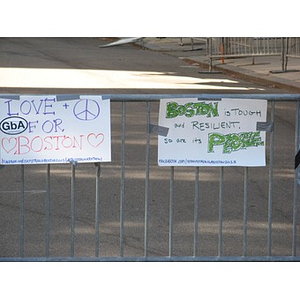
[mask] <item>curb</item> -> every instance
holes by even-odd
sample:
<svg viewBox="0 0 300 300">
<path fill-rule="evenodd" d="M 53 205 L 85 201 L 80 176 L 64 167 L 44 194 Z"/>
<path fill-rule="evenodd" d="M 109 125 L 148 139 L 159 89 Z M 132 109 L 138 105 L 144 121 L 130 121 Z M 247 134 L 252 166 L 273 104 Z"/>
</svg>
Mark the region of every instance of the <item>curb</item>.
<svg viewBox="0 0 300 300">
<path fill-rule="evenodd" d="M 233 76 L 256 83 L 270 87 L 275 88 L 279 88 L 288 90 L 292 92 L 299 93 L 300 91 L 300 84 L 296 83 L 293 83 L 289 80 L 284 79 L 280 78 L 269 78 L 268 75 L 259 74 L 252 71 L 247 70 L 236 67 L 234 67 L 227 65 L 225 66 L 215 65 L 211 68 L 215 71 L 221 72 L 225 74 Z M 186 59 L 182 59 L 186 62 L 192 64 L 196 63 L 202 68 L 209 69 L 209 64 L 202 61 L 199 61 L 190 58 Z"/>
</svg>

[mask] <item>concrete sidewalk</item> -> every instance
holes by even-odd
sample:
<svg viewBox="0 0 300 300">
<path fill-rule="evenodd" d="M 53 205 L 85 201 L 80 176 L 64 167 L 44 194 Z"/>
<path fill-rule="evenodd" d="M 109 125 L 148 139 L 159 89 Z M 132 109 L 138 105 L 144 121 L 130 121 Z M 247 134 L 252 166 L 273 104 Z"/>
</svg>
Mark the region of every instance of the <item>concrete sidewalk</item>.
<svg viewBox="0 0 300 300">
<path fill-rule="evenodd" d="M 213 71 L 219 71 L 225 74 L 229 74 L 236 77 L 272 87 L 285 89 L 291 92 L 300 93 L 300 59 L 294 58 L 289 58 L 287 68 L 287 72 L 282 72 L 282 58 L 279 56 L 267 56 L 255 57 L 253 65 L 253 57 L 224 59 L 224 63 L 220 60 L 213 60 Z M 147 50 L 160 51 L 166 53 L 172 56 L 176 56 L 181 59 L 187 61 L 194 66 L 199 66 L 200 70 L 199 71 L 209 70 L 210 59 L 207 55 L 205 38 L 201 39 L 195 39 L 192 45 L 191 38 L 171 38 L 144 38 L 143 42 L 137 43 L 144 46 Z"/>
</svg>

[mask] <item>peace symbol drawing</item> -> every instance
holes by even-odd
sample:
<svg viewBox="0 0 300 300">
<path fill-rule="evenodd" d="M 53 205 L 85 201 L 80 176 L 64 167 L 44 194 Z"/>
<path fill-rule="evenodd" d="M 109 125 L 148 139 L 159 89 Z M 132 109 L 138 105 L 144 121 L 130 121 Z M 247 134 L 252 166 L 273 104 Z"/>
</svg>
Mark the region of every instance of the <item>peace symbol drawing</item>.
<svg viewBox="0 0 300 300">
<path fill-rule="evenodd" d="M 83 100 L 79 100 L 74 106 L 73 111 L 74 116 L 78 119 L 84 121 L 90 121 L 94 120 L 99 116 L 100 112 L 100 107 L 98 103 L 94 100 L 88 99 L 81 99 Z"/>
</svg>

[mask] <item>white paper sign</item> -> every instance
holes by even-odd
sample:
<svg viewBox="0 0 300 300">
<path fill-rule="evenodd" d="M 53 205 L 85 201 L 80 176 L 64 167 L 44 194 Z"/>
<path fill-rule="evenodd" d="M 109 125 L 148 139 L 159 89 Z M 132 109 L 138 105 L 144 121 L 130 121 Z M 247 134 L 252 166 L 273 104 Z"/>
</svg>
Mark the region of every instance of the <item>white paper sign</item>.
<svg viewBox="0 0 300 300">
<path fill-rule="evenodd" d="M 29 95 L 21 95 L 20 100 L 0 99 L 0 153 L 1 157 L 0 164 L 6 165 L 17 164 L 33 164 L 66 163 L 71 161 L 84 162 L 103 162 L 111 161 L 111 142 L 110 119 L 110 100 L 102 100 L 102 96 L 87 96 L 81 95 L 78 99 L 58 101 L 56 95 L 45 95 L 41 96 Z"/>
<path fill-rule="evenodd" d="M 263 131 L 257 131 L 257 122 L 266 122 L 267 106 L 267 100 L 239 99 L 223 99 L 220 101 L 206 101 L 188 98 L 190 99 L 164 99 L 160 101 L 159 122 L 159 126 L 167 127 L 169 130 L 167 137 L 159 136 L 158 143 L 158 162 L 159 166 L 266 166 L 265 153 L 266 133 Z"/>
</svg>

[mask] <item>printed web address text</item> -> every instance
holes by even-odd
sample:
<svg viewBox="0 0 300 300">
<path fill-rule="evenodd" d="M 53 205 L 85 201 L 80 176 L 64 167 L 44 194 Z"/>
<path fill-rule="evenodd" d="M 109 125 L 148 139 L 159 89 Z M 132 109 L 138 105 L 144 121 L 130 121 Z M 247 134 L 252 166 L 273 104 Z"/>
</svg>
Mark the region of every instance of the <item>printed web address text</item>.
<svg viewBox="0 0 300 300">
<path fill-rule="evenodd" d="M 159 164 L 168 164 L 187 165 L 192 165 L 196 164 L 203 165 L 217 165 L 215 164 L 223 165 L 221 164 L 228 165 L 236 165 L 238 161 L 234 160 L 206 160 L 200 159 L 202 160 L 184 159 L 179 159 L 181 160 L 173 159 L 159 159 Z"/>
<path fill-rule="evenodd" d="M 36 158 L 32 159 L 9 159 L 11 160 L 3 159 L 1 160 L 1 164 L 5 165 L 16 164 L 42 164 L 61 163 L 67 163 L 72 161 L 81 162 L 99 162 L 103 161 L 102 156 L 101 158 L 97 157 L 88 157 L 84 158 L 80 157 L 82 158 L 46 158 L 40 159 Z"/>
</svg>

